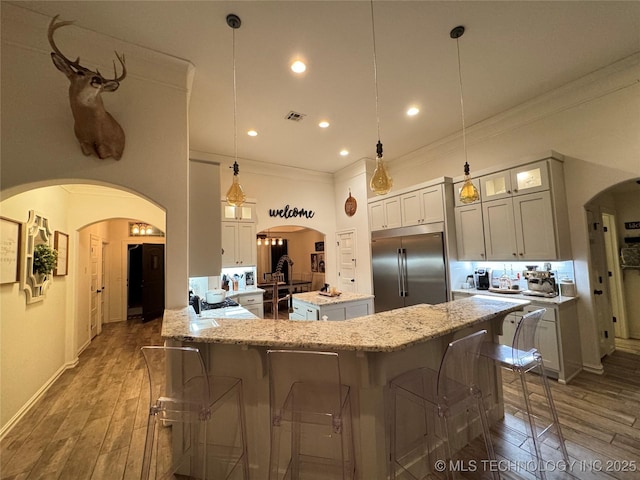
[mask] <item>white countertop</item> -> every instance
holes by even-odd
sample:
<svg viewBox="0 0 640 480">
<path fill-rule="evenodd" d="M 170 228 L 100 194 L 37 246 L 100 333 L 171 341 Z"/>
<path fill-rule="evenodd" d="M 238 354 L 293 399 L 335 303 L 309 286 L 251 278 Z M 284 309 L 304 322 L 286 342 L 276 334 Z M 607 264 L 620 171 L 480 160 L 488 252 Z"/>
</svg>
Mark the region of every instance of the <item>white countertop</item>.
<svg viewBox="0 0 640 480">
<path fill-rule="evenodd" d="M 191 307 L 179 309 L 164 310 L 162 333 L 163 338 L 181 341 L 256 346 L 306 348 L 340 351 L 389 352 L 404 349 L 482 322 L 500 318 L 529 304 L 527 300 L 480 295 L 435 305 L 417 305 L 341 321 L 301 321 L 262 319 L 251 320 L 237 317 L 219 315 L 221 309 L 207 311 L 198 318 Z"/>
<path fill-rule="evenodd" d="M 545 297 L 525 295 L 521 293 L 514 294 L 512 293 L 502 293 L 492 292 L 488 290 L 468 289 L 453 289 L 452 293 L 459 293 L 469 295 L 481 295 L 496 296 L 512 299 L 526 300 L 537 303 L 541 303 L 554 304 L 558 305 L 574 301 L 576 301 L 578 297 L 571 297 L 558 295 L 554 297 Z"/>
<path fill-rule="evenodd" d="M 226 297 L 233 297 L 252 294 L 259 293 L 264 293 L 265 291 L 264 289 L 256 287 L 249 287 L 244 289 L 238 290 L 230 290 L 226 292 Z"/>
</svg>

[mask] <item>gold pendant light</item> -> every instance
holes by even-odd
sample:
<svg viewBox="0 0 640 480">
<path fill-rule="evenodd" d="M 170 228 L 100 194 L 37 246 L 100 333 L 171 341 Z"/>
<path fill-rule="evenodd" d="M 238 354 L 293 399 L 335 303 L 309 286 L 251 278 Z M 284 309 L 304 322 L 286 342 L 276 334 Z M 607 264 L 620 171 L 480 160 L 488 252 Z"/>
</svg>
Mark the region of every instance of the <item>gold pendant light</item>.
<svg viewBox="0 0 640 480">
<path fill-rule="evenodd" d="M 370 187 L 372 191 L 378 195 L 383 195 L 388 193 L 392 189 L 393 182 L 386 169 L 383 158 L 383 147 L 380 138 L 378 89 L 377 78 L 376 45 L 375 42 L 375 29 L 373 5 L 373 0 L 370 1 L 371 12 L 372 33 L 373 41 L 373 54 L 374 76 L 377 127 L 378 141 L 376 147 L 376 167 L 373 175 L 370 181 Z"/>
<path fill-rule="evenodd" d="M 470 175 L 470 168 L 467 159 L 466 130 L 465 125 L 464 105 L 460 56 L 459 39 L 464 33 L 466 29 L 462 26 L 458 26 L 450 31 L 450 37 L 456 40 L 459 81 L 462 124 L 463 147 L 465 160 L 464 171 L 464 182 L 459 195 L 461 203 L 466 204 L 472 203 L 478 201 L 480 197 L 478 190 L 472 182 Z"/>
<path fill-rule="evenodd" d="M 234 159 L 233 170 L 233 176 L 232 183 L 226 194 L 226 200 L 229 205 L 239 207 L 245 202 L 246 197 L 242 187 L 239 182 L 239 166 L 237 162 L 237 97 L 236 74 L 235 36 L 235 30 L 240 28 L 241 22 L 240 18 L 234 14 L 229 14 L 226 18 L 227 23 L 232 29 L 233 59 L 233 83 L 234 105 Z"/>
</svg>

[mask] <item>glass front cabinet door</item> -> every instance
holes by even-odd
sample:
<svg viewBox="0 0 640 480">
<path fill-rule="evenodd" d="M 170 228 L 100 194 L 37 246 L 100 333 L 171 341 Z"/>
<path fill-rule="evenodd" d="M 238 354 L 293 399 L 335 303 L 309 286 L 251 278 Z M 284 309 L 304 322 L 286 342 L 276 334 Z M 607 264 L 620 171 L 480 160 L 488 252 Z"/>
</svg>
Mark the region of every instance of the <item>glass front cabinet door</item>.
<svg viewBox="0 0 640 480">
<path fill-rule="evenodd" d="M 542 161 L 525 165 L 520 167 L 495 173 L 481 177 L 481 193 L 483 201 L 495 200 L 521 194 L 532 193 L 549 189 L 549 181 L 548 166 L 546 161 Z"/>
</svg>

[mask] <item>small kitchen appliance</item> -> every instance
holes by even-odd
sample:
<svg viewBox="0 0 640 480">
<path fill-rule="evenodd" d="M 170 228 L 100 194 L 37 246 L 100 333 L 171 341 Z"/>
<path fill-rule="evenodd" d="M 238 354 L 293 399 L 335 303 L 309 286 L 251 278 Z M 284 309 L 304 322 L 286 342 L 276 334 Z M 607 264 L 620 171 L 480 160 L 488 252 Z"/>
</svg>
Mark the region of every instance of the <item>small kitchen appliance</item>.
<svg viewBox="0 0 640 480">
<path fill-rule="evenodd" d="M 478 290 L 488 290 L 491 286 L 491 268 L 477 268 L 474 274 L 474 281 L 475 285 Z"/>
<path fill-rule="evenodd" d="M 524 276 L 527 281 L 527 290 L 521 292 L 525 295 L 548 297 L 554 297 L 558 295 L 558 287 L 554 272 L 546 271 L 526 270 L 528 271 L 523 272 Z"/>
</svg>

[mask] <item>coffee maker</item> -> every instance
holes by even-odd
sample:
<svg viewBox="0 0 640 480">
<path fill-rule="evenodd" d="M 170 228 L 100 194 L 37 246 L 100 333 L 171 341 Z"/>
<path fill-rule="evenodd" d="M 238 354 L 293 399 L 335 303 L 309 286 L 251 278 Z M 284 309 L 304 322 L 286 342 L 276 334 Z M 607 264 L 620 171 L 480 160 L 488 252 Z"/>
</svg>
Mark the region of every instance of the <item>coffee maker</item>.
<svg viewBox="0 0 640 480">
<path fill-rule="evenodd" d="M 555 273 L 551 271 L 547 271 L 527 270 L 522 273 L 527 281 L 527 289 L 522 294 L 528 295 L 550 297 L 557 296 L 558 292 L 558 286 L 556 280 Z"/>
<path fill-rule="evenodd" d="M 474 277 L 475 285 L 478 290 L 488 290 L 491 285 L 491 268 L 477 268 L 474 273 Z"/>
</svg>

